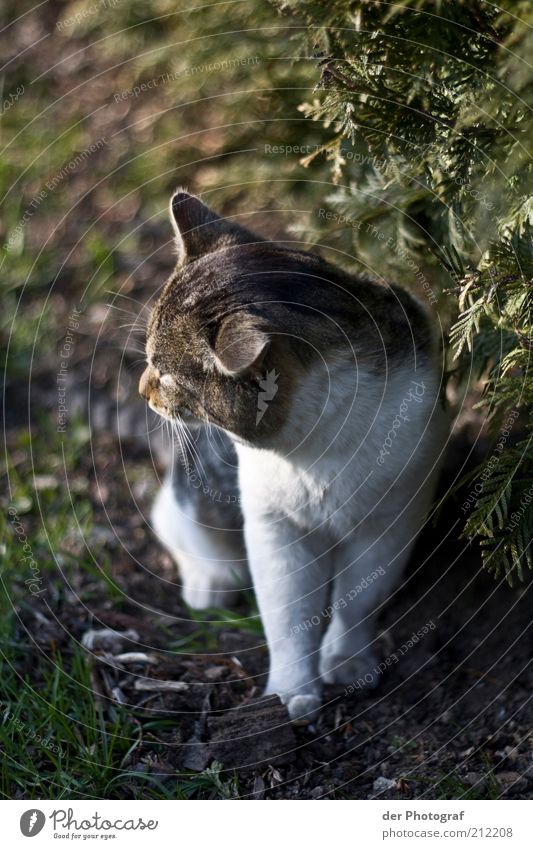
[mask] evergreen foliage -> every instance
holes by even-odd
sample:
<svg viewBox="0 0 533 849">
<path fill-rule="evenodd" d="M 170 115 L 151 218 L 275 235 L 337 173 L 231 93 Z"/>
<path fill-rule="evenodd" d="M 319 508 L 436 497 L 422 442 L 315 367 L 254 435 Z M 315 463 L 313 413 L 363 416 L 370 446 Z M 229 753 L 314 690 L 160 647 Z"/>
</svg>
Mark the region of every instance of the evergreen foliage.
<svg viewBox="0 0 533 849">
<path fill-rule="evenodd" d="M 463 534 L 480 541 L 484 564 L 497 575 L 522 576 L 525 563 L 532 568 L 531 541 L 533 537 L 532 355 L 533 259 L 532 127 L 533 75 L 526 59 L 533 54 L 533 9 L 530 3 L 504 0 L 499 7 L 481 0 L 398 0 L 394 4 L 377 0 L 272 0 L 297 29 L 301 52 L 315 55 L 319 72 L 315 97 L 299 107 L 304 114 L 329 130 L 330 138 L 321 148 L 331 163 L 334 188 L 328 196 L 329 216 L 322 216 L 327 227 L 305 233 L 309 238 L 334 244 L 356 257 L 362 268 L 409 283 L 437 304 L 449 328 L 449 371 L 456 386 L 475 385 L 481 378 L 483 389 L 480 404 L 497 442 L 506 414 L 519 410 L 510 438 L 473 475 L 478 496 L 468 514 Z"/>
<path fill-rule="evenodd" d="M 154 271 L 132 268 L 132 255 L 150 256 L 168 232 L 166 197 L 180 183 L 204 195 L 207 202 L 259 231 L 281 236 L 289 224 L 300 241 L 330 246 L 334 260 L 362 270 L 414 287 L 435 311 L 449 340 L 447 368 L 455 395 L 483 386 L 480 411 L 492 428 L 496 447 L 510 412 L 520 411 L 500 452 L 495 447 L 467 485 L 482 491 L 466 512 L 465 535 L 479 539 L 487 567 L 511 579 L 527 562 L 533 515 L 531 447 L 533 388 L 530 360 L 532 352 L 532 217 L 531 116 L 533 77 L 527 61 L 533 46 L 533 9 L 529 0 L 505 0 L 498 7 L 478 0 L 397 0 L 275 0 L 186 5 L 169 0 L 105 5 L 105 14 L 87 0 L 69 0 L 44 6 L 17 24 L 20 44 L 37 39 L 32 55 L 5 45 L 6 75 L 1 126 L 5 143 L 0 177 L 5 193 L 0 235 L 3 251 L 3 313 L 0 336 L 12 380 L 48 369 L 50 352 L 63 331 L 71 306 L 86 288 L 88 303 L 99 303 L 110 288 L 136 294 L 132 280 Z M 80 153 L 104 138 L 96 154 L 74 166 Z M 1 12 L 9 15 L 17 6 L 10 1 Z"/>
</svg>

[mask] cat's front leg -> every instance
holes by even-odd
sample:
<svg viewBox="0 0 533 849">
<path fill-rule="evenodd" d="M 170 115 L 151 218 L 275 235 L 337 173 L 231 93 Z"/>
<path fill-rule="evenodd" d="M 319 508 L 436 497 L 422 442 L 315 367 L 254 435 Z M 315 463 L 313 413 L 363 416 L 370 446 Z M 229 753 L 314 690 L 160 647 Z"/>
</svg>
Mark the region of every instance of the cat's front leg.
<svg viewBox="0 0 533 849">
<path fill-rule="evenodd" d="M 314 718 L 321 707 L 321 683 L 318 669 L 320 644 L 322 635 L 320 615 L 325 603 L 330 569 L 313 544 L 313 536 L 299 530 L 285 516 L 272 516 L 246 519 L 245 536 L 250 567 L 270 655 L 270 668 L 266 694 L 277 694 L 287 706 L 291 719 Z"/>
</svg>

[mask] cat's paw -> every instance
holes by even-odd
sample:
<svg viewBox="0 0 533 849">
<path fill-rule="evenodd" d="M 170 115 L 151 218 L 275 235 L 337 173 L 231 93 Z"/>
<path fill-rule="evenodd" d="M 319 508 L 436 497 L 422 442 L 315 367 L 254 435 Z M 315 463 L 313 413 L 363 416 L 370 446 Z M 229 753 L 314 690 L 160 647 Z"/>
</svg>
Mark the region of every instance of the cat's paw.
<svg viewBox="0 0 533 849">
<path fill-rule="evenodd" d="M 307 720 L 311 721 L 317 718 L 322 705 L 322 701 L 320 697 L 312 694 L 307 695 L 303 694 L 298 694 L 287 699 L 286 706 L 291 720 Z"/>
<path fill-rule="evenodd" d="M 291 720 L 305 720 L 312 721 L 316 719 L 320 711 L 322 704 L 322 700 L 319 692 L 304 692 L 292 690 L 287 690 L 282 686 L 276 686 L 269 683 L 264 695 L 277 695 L 281 701 L 287 708 Z"/>
<path fill-rule="evenodd" d="M 312 721 L 317 718 L 323 702 L 319 696 L 311 694 L 300 694 L 286 697 L 281 696 L 281 700 L 285 703 L 291 720 L 305 720 Z"/>
<path fill-rule="evenodd" d="M 351 684 L 358 689 L 368 688 L 373 689 L 378 686 L 379 678 L 378 660 L 373 652 L 365 651 L 351 657 L 346 657 L 336 653 L 322 653 L 320 660 L 320 674 L 323 681 L 328 684 L 340 684 L 344 685 Z"/>
</svg>

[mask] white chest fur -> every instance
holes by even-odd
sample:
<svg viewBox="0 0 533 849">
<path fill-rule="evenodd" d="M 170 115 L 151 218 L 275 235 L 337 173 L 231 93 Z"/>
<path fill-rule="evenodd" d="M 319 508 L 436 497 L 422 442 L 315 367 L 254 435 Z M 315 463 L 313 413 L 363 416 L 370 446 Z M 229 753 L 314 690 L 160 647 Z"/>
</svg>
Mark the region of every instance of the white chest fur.
<svg viewBox="0 0 533 849">
<path fill-rule="evenodd" d="M 329 371 L 329 386 L 325 386 L 318 375 L 311 375 L 300 388 L 293 401 L 293 410 L 276 447 L 262 450 L 237 443 L 241 492 L 244 512 L 288 517 L 299 526 L 313 529 L 321 525 L 334 534 L 377 509 L 391 512 L 395 494 L 404 499 L 407 489 L 420 484 L 421 470 L 428 472 L 437 461 L 447 426 L 438 395 L 439 379 L 432 366 L 415 371 L 404 369 L 382 378 L 360 371 L 355 376 L 353 368 L 339 363 Z"/>
</svg>

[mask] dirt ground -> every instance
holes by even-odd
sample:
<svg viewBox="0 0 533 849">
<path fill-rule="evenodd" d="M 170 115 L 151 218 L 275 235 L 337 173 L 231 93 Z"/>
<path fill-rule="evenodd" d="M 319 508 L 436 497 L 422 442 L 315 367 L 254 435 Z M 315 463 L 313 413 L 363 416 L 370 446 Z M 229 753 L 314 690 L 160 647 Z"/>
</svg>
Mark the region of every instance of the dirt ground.
<svg viewBox="0 0 533 849">
<path fill-rule="evenodd" d="M 128 368 L 133 357 L 87 333 L 78 340 L 77 363 L 71 373 L 72 402 L 92 423 L 91 449 L 81 459 L 69 482 L 90 497 L 95 515 L 87 544 L 104 553 L 110 563 L 107 582 L 79 571 L 56 607 L 57 622 L 24 614 L 38 648 L 67 651 L 89 631 L 111 628 L 126 635 L 95 645 L 91 650 L 92 686 L 104 708 L 111 702 L 123 705 L 147 732 L 123 768 L 153 774 L 163 781 L 215 767 L 229 795 L 242 798 L 528 798 L 533 791 L 530 610 L 527 584 L 509 589 L 480 570 L 476 551 L 458 539 L 457 503 L 449 502 L 436 525 L 428 528 L 418 543 L 405 582 L 381 614 L 379 648 L 382 659 L 392 656 L 427 622 L 427 633 L 381 675 L 378 688 L 370 692 L 358 688 L 350 695 L 326 688 L 324 708 L 316 724 L 290 724 L 286 710 L 275 697 L 261 698 L 267 667 L 267 651 L 256 619 L 250 619 L 250 595 L 234 610 L 235 622 L 191 614 L 181 602 L 174 567 L 147 527 L 150 503 L 164 469 L 147 434 L 154 426 L 135 396 L 136 370 Z M 440 488 L 446 489 L 469 446 L 459 435 L 453 444 Z M 37 403 L 51 405 L 45 362 L 35 390 Z M 122 386 L 117 389 L 115 366 L 124 355 L 128 366 Z M 149 730 L 154 719 L 161 720 L 155 733 Z M 110 594 L 108 580 L 121 590 Z M 82 543 L 72 540 L 73 554 Z"/>
<path fill-rule="evenodd" d="M 533 792 L 530 581 L 510 589 L 481 571 L 477 551 L 459 539 L 461 499 L 447 503 L 438 522 L 421 537 L 402 587 L 381 613 L 379 648 L 382 659 L 393 657 L 423 624 L 432 623 L 425 635 L 382 674 L 376 691 L 325 691 L 325 707 L 315 725 L 289 723 L 287 712 L 276 698 L 262 699 L 268 657 L 250 592 L 230 615 L 194 616 L 181 602 L 174 566 L 151 533 L 147 516 L 163 471 L 157 420 L 148 417 L 136 389 L 142 366 L 141 336 L 122 325 L 141 319 L 172 266 L 171 230 L 158 214 L 171 190 L 183 181 L 204 189 L 226 185 L 227 211 L 281 210 L 280 215 L 256 215 L 253 226 L 269 234 L 293 217 L 288 197 L 297 210 L 317 208 L 310 193 L 321 171 L 304 172 L 296 161 L 258 156 L 264 142 L 301 143 L 297 104 L 312 96 L 317 77 L 308 71 L 297 91 L 295 68 L 267 58 L 278 54 L 276 33 L 255 35 L 247 22 L 238 26 L 240 55 L 268 57 L 252 66 L 238 64 L 235 79 L 208 73 L 200 79 L 181 72 L 178 86 L 159 86 L 147 96 L 115 97 L 140 82 L 183 67 L 174 63 L 175 44 L 191 39 L 183 58 L 190 66 L 227 58 L 223 41 L 196 37 L 226 29 L 226 10 L 202 8 L 202 21 L 189 14 L 154 25 L 151 4 L 122 4 L 113 20 L 97 15 L 72 25 L 78 4 L 51 2 L 19 17 L 19 5 L 8 2 L 4 11 L 17 21 L 0 51 L 14 75 L 5 93 L 26 85 L 24 98 L 1 118 L 11 137 L 27 127 L 33 128 L 6 153 L 6 187 L 30 161 L 36 163 L 12 195 L 9 228 L 13 229 L 50 178 L 67 172 L 27 225 L 19 252 L 12 251 L 2 341 L 10 343 L 5 404 L 11 486 L 21 478 L 35 490 L 34 506 L 24 514 L 24 529 L 41 544 L 50 515 L 36 510 L 40 494 L 53 504 L 55 536 L 48 554 L 48 607 L 26 593 L 17 605 L 18 629 L 8 640 L 24 654 L 16 673 L 37 688 L 42 670 L 59 656 L 67 675 L 83 640 L 92 689 L 105 725 L 116 706 L 137 735 L 129 753 L 116 761 L 116 770 L 129 774 L 119 791 L 132 798 L 142 795 L 134 776 L 150 774 L 173 793 L 178 780 L 196 789 L 206 775 L 220 798 L 530 798 Z M 65 390 L 69 408 L 63 445 L 57 432 L 58 364 L 74 306 L 83 310 L 69 350 Z M 440 490 L 450 485 L 471 449 L 476 423 L 466 420 L 452 444 Z M 225 112 L 226 92 L 249 85 L 262 94 L 245 97 L 237 128 Z M 79 167 L 68 168 L 73 158 L 101 136 L 111 140 Z M 64 448 L 68 453 L 64 466 L 48 460 Z M 292 100 L 281 108 L 274 94 L 279 90 Z M 90 428 L 90 439 L 76 442 L 75 433 Z M 315 123 L 309 144 L 324 140 Z M 300 183 L 308 173 L 313 177 L 302 197 Z M 72 18 L 67 37 L 57 21 Z M 471 467 L 487 446 L 480 440 Z M 262 176 L 259 201 L 251 187 Z M 106 38 L 116 25 L 121 39 Z M 196 105 L 200 84 L 206 101 Z M 115 636 L 91 633 L 114 628 Z M 130 28 L 121 19 L 131 12 Z"/>
<path fill-rule="evenodd" d="M 90 440 L 55 482 L 91 502 L 93 527 L 85 538 L 76 533 L 62 545 L 76 559 L 86 547 L 94 557 L 96 570 L 74 569 L 54 602 L 53 616 L 43 616 L 37 601 L 21 610 L 21 642 L 32 636 L 31 653 L 60 651 L 65 658 L 89 631 L 110 628 L 127 635 L 93 647 L 90 654 L 92 688 L 104 712 L 112 704 L 123 706 L 141 732 L 141 740 L 120 768 L 135 774 L 149 773 L 161 782 L 214 770 L 223 795 L 239 798 L 530 798 L 533 790 L 530 609 L 527 583 L 511 588 L 481 571 L 477 551 L 459 538 L 461 500 L 447 502 L 436 525 L 427 528 L 417 545 L 404 583 L 381 613 L 379 651 L 383 660 L 397 652 L 423 624 L 431 623 L 426 634 L 381 675 L 378 688 L 370 692 L 359 688 L 348 694 L 326 688 L 324 709 L 315 725 L 289 723 L 287 712 L 276 698 L 261 698 L 267 667 L 267 652 L 249 592 L 233 613 L 234 618 L 193 616 L 181 602 L 175 568 L 148 528 L 150 504 L 164 470 L 158 421 L 148 417 L 136 387 L 140 371 L 140 339 L 133 344 L 119 317 L 103 303 L 91 306 L 76 330 L 68 374 L 69 419 L 90 427 Z M 30 423 L 36 438 L 43 415 L 55 419 L 57 355 L 54 350 L 32 364 Z M 150 301 L 169 268 L 169 255 L 137 276 L 126 305 L 133 319 L 144 314 L 141 305 Z M 440 488 L 444 493 L 471 450 L 472 422 L 467 421 L 452 443 Z M 27 419 L 26 397 L 13 387 L 8 395 L 8 434 L 17 435 Z M 486 447 L 480 440 L 475 451 L 481 454 Z"/>
</svg>

